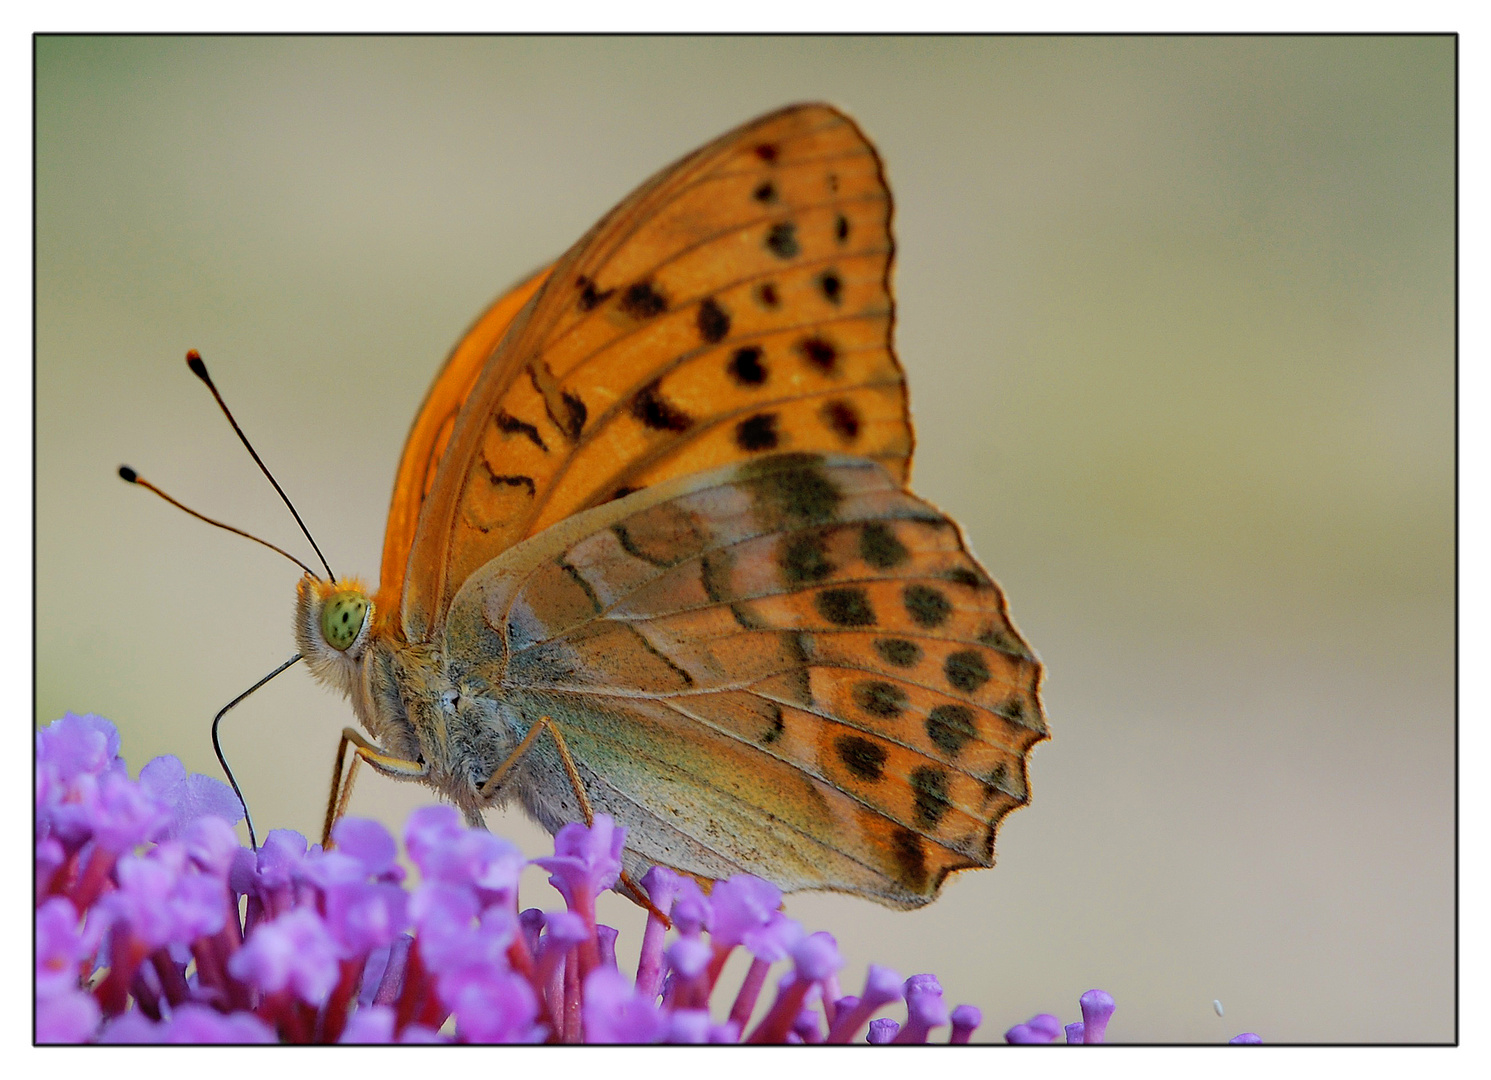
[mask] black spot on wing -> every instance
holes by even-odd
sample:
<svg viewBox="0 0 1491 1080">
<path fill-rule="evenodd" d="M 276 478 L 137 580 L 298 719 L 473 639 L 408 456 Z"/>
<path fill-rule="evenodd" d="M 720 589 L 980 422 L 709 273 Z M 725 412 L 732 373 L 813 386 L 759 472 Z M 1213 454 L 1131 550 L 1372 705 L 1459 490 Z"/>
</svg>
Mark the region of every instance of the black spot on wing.
<svg viewBox="0 0 1491 1080">
<path fill-rule="evenodd" d="M 811 639 L 810 635 L 795 631 L 784 631 L 781 636 L 784 659 L 792 666 L 782 675 L 785 681 L 787 693 L 802 706 L 811 708 L 814 703 L 810 671 Z"/>
<path fill-rule="evenodd" d="M 879 782 L 883 777 L 884 764 L 887 758 L 887 752 L 882 746 L 868 739 L 858 736 L 840 736 L 835 739 L 835 749 L 846 768 L 857 778 L 871 782 Z"/>
<path fill-rule="evenodd" d="M 944 669 L 948 682 L 959 691 L 970 694 L 978 690 L 992 676 L 982 655 L 974 650 L 963 650 L 949 655 L 946 659 Z"/>
<path fill-rule="evenodd" d="M 841 244 L 847 240 L 850 230 L 850 223 L 845 215 L 838 214 L 835 224 L 835 238 Z"/>
<path fill-rule="evenodd" d="M 752 494 L 756 510 L 767 525 L 774 527 L 800 526 L 828 521 L 835 516 L 843 497 L 842 491 L 825 469 L 821 458 L 812 454 L 788 453 L 749 462 L 742 471 L 742 480 Z"/>
<path fill-rule="evenodd" d="M 912 770 L 910 781 L 914 794 L 914 804 L 918 823 L 925 827 L 935 827 L 950 808 L 947 792 L 948 777 L 945 770 L 937 767 L 920 766 Z"/>
<path fill-rule="evenodd" d="M 836 306 L 842 305 L 842 279 L 836 270 L 830 269 L 819 275 L 817 279 L 818 287 L 827 301 Z"/>
<path fill-rule="evenodd" d="M 755 296 L 760 306 L 769 310 L 774 310 L 780 306 L 780 297 L 774 282 L 765 282 L 756 287 Z"/>
<path fill-rule="evenodd" d="M 708 298 L 699 306 L 697 318 L 697 326 L 701 336 L 706 342 L 715 343 L 721 341 L 728 335 L 731 324 L 731 316 L 714 298 Z"/>
<path fill-rule="evenodd" d="M 759 386 L 766 381 L 768 372 L 762 361 L 762 349 L 755 346 L 746 346 L 736 350 L 727 366 L 727 372 L 736 383 L 743 386 Z"/>
<path fill-rule="evenodd" d="M 815 605 L 818 611 L 826 620 L 839 626 L 854 627 L 875 625 L 876 617 L 865 590 L 857 587 L 825 589 L 815 595 Z"/>
<path fill-rule="evenodd" d="M 778 161 L 779 149 L 775 144 L 767 143 L 757 144 L 754 150 L 757 157 L 769 164 L 774 164 Z"/>
<path fill-rule="evenodd" d="M 774 184 L 769 180 L 763 182 L 753 191 L 752 196 L 758 202 L 768 205 L 776 202 L 778 198 L 777 190 Z"/>
<path fill-rule="evenodd" d="M 587 312 L 592 310 L 614 293 L 614 289 L 598 291 L 594 280 L 582 275 L 576 279 L 576 286 L 580 291 L 578 302 L 580 309 Z"/>
<path fill-rule="evenodd" d="M 975 589 L 987 588 L 991 585 L 990 581 L 972 568 L 960 566 L 948 570 L 944 574 L 945 579 L 956 584 Z"/>
<path fill-rule="evenodd" d="M 679 432 L 687 430 L 693 423 L 692 418 L 674 404 L 663 398 L 660 392 L 660 380 L 654 380 L 637 393 L 633 399 L 630 411 L 635 418 L 652 430 Z"/>
<path fill-rule="evenodd" d="M 846 444 L 854 442 L 860 432 L 861 422 L 859 414 L 850 402 L 834 399 L 823 406 L 820 414 L 825 424 Z"/>
<path fill-rule="evenodd" d="M 838 349 L 832 342 L 819 335 L 813 335 L 796 342 L 795 349 L 812 368 L 825 375 L 836 375 L 838 371 Z"/>
<path fill-rule="evenodd" d="M 654 317 L 667 310 L 668 303 L 666 298 L 651 281 L 642 281 L 629 286 L 623 295 L 620 304 L 622 310 L 632 317 L 640 320 Z"/>
<path fill-rule="evenodd" d="M 758 452 L 775 449 L 779 444 L 780 437 L 777 428 L 777 413 L 762 413 L 747 418 L 736 425 L 735 432 L 735 443 L 743 450 L 749 452 Z"/>
<path fill-rule="evenodd" d="M 874 640 L 874 648 L 881 658 L 891 665 L 902 668 L 913 667 L 920 662 L 922 655 L 922 648 L 912 641 L 896 638 L 882 638 Z"/>
<path fill-rule="evenodd" d="M 920 626 L 927 628 L 934 628 L 944 623 L 951 613 L 953 607 L 941 591 L 921 584 L 913 584 L 905 587 L 903 594 L 904 605 L 911 618 Z"/>
<path fill-rule="evenodd" d="M 791 222 L 780 222 L 771 227 L 765 239 L 765 245 L 773 254 L 782 259 L 794 258 L 801 250 L 796 234 L 796 225 Z"/>
<path fill-rule="evenodd" d="M 890 569 L 902 564 L 909 558 L 908 550 L 891 528 L 882 522 L 868 522 L 861 528 L 859 548 L 860 556 L 866 563 L 879 569 Z"/>
<path fill-rule="evenodd" d="M 825 538 L 817 532 L 795 534 L 783 542 L 778 553 L 778 564 L 781 569 L 785 583 L 792 586 L 818 582 L 832 574 L 838 568 L 827 558 Z"/>
<path fill-rule="evenodd" d="M 892 719 L 899 716 L 905 709 L 908 699 L 904 690 L 895 684 L 878 680 L 865 680 L 856 684 L 853 690 L 853 695 L 855 702 L 861 710 L 874 716 L 885 719 Z"/>
<path fill-rule="evenodd" d="M 632 634 L 638 643 L 648 652 L 676 674 L 684 685 L 690 687 L 696 685 L 692 674 L 672 660 L 667 654 L 657 649 L 637 627 L 622 623 Z"/>
<path fill-rule="evenodd" d="M 929 713 L 925 723 L 926 731 L 932 742 L 951 757 L 955 757 L 967 743 L 977 736 L 973 710 L 967 706 L 956 704 L 945 704 L 934 707 Z"/>
<path fill-rule="evenodd" d="M 995 765 L 984 779 L 984 788 L 983 795 L 986 800 L 992 798 L 998 791 L 1007 794 L 1022 803 L 1028 802 L 1028 791 L 1022 778 L 1011 771 L 1004 762 Z"/>
<path fill-rule="evenodd" d="M 812 652 L 812 634 L 796 631 L 787 631 L 783 633 L 784 652 L 793 664 L 805 666 L 810 662 Z"/>
<path fill-rule="evenodd" d="M 633 538 L 625 522 L 617 522 L 611 526 L 611 531 L 624 551 L 633 557 L 647 562 L 652 565 L 665 567 L 672 564 L 665 561 L 660 561 L 655 555 L 648 552 L 639 545 Z"/>
</svg>

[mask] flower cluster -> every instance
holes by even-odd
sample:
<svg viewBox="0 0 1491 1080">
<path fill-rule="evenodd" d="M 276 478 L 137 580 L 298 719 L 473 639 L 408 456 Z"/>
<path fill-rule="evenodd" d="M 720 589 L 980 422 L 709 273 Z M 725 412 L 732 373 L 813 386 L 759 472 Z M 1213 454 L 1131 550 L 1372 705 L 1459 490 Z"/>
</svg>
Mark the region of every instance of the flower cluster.
<svg viewBox="0 0 1491 1080">
<path fill-rule="evenodd" d="M 1006 1032 L 1005 1039 L 1010 1044 L 1048 1044 L 1056 1042 L 1064 1031 L 1067 1044 L 1103 1044 L 1108 1023 L 1115 1009 L 1115 1001 L 1111 995 L 1099 989 L 1086 991 L 1079 999 L 1083 1020 L 1063 1026 L 1058 1018 L 1051 1014 L 1038 1014 L 1022 1024 L 1015 1025 Z M 1231 1044 L 1240 1045 L 1261 1044 L 1261 1038 L 1253 1033 L 1244 1033 L 1230 1040 Z"/>
<path fill-rule="evenodd" d="M 870 966 L 861 994 L 843 995 L 836 976 L 844 964 L 831 934 L 809 932 L 782 913 L 779 889 L 747 874 L 716 883 L 707 896 L 694 879 L 656 866 L 641 881 L 651 904 L 634 979 L 623 974 L 616 960 L 617 931 L 596 921 L 595 899 L 619 880 L 625 830 L 606 817 L 559 831 L 553 856 L 536 859 L 564 900 L 563 910 L 518 909 L 518 879 L 527 861 L 508 841 L 462 825 L 454 809 L 438 806 L 415 811 L 405 828 L 404 849 L 419 873 L 418 886 L 406 887 L 395 840 L 379 823 L 351 818 L 339 822 L 327 851 L 286 830 L 273 830 L 256 852 L 240 846 L 233 826 L 242 814 L 229 788 L 164 756 L 129 778 L 114 727 L 102 718 L 70 714 L 37 733 L 36 1035 L 43 1042 L 323 1043 L 502 1042 L 921 1043 L 943 1028 L 950 1043 L 967 1043 L 982 1017 L 968 1004 L 949 1010 L 936 978 Z M 1082 998 L 1084 1022 L 1067 1027 L 1068 1042 L 1100 1042 L 1113 998 L 1094 990 Z M 724 1019 L 719 976 L 737 948 L 752 958 Z M 1054 1042 L 1060 1022 L 1046 1014 L 1009 1030 L 1009 1042 Z M 785 963 L 769 1005 L 756 1008 L 776 963 Z M 905 1022 L 874 1016 L 904 1003 Z"/>
</svg>

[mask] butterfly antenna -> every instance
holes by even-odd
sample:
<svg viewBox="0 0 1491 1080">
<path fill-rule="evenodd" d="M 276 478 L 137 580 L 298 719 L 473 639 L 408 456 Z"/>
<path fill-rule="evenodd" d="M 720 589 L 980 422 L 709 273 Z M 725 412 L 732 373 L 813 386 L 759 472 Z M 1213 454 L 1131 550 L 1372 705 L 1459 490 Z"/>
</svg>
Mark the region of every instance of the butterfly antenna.
<svg viewBox="0 0 1491 1080">
<path fill-rule="evenodd" d="M 225 715 L 246 698 L 303 658 L 297 653 L 273 671 L 259 680 L 251 687 L 236 697 L 221 709 L 214 718 L 211 728 L 211 736 L 214 752 L 243 810 L 252 848 L 257 852 L 257 840 L 251 817 L 245 799 L 222 750 L 219 735 L 219 725 Z"/>
<path fill-rule="evenodd" d="M 148 481 L 138 475 L 131 467 L 121 465 L 118 471 L 119 476 L 127 482 L 144 488 L 152 492 L 167 502 L 190 515 L 209 524 L 253 541 L 282 555 L 299 566 L 308 574 L 314 577 L 314 572 L 303 562 L 283 549 L 250 533 L 204 515 L 184 505 Z"/>
<path fill-rule="evenodd" d="M 186 355 L 187 365 L 194 374 L 206 384 L 226 417 L 255 462 L 278 493 L 315 551 L 326 570 L 329 580 L 335 584 L 336 578 L 322 552 L 290 500 L 258 455 L 241 429 L 209 375 L 204 362 L 197 350 L 189 350 Z"/>
</svg>

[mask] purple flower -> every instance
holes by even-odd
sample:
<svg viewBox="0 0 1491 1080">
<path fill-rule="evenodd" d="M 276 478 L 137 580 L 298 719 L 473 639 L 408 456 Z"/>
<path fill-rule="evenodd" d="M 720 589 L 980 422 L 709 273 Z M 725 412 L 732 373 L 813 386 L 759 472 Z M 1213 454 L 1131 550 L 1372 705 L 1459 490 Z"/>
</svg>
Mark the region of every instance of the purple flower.
<svg viewBox="0 0 1491 1080">
<path fill-rule="evenodd" d="M 66 898 L 52 898 L 44 903 L 36 912 L 36 1036 L 40 1043 L 67 1043 L 83 1041 L 97 1028 L 101 1010 L 94 998 L 80 990 L 80 975 L 97 945 L 97 933 L 81 931 L 77 911 Z"/>
<path fill-rule="evenodd" d="M 755 954 L 754 944 L 778 914 L 782 896 L 780 889 L 770 883 L 752 875 L 740 874 L 718 883 L 711 892 L 710 900 L 714 917 L 710 929 L 712 940 L 717 946 L 732 947 L 743 944 Z"/>
<path fill-rule="evenodd" d="M 243 848 L 230 869 L 229 882 L 234 892 L 255 897 L 272 918 L 294 903 L 294 882 L 301 876 L 308 849 L 306 838 L 293 830 L 275 829 L 270 831 L 255 854 Z"/>
<path fill-rule="evenodd" d="M 952 1031 L 949 1042 L 953 1044 L 964 1044 L 968 1043 L 973 1032 L 982 1022 L 982 1012 L 975 1006 L 964 1004 L 956 1007 L 951 1014 Z"/>
<path fill-rule="evenodd" d="M 711 1020 L 708 1011 L 704 1009 L 678 1009 L 669 1012 L 667 1016 L 668 1025 L 665 1042 L 677 1044 L 704 1044 L 710 1041 Z"/>
<path fill-rule="evenodd" d="M 902 999 L 903 994 L 901 976 L 891 969 L 872 964 L 867 969 L 864 993 L 857 999 L 852 999 L 854 1004 L 847 1006 L 840 1002 L 840 1013 L 835 1018 L 826 1041 L 832 1043 L 847 1043 L 864 1024 L 878 1009 L 891 1002 Z"/>
<path fill-rule="evenodd" d="M 693 878 L 682 878 L 670 914 L 676 930 L 685 937 L 694 937 L 706 931 L 712 931 L 712 923 L 714 916 L 712 905 Z"/>
<path fill-rule="evenodd" d="M 128 852 L 150 839 L 154 839 L 172 820 L 171 811 L 122 772 L 106 772 L 99 780 L 91 803 L 87 826 L 95 842 L 105 850 L 118 854 Z"/>
<path fill-rule="evenodd" d="M 320 918 L 311 909 L 297 908 L 276 919 L 260 923 L 244 945 L 228 962 L 229 973 L 265 991 L 273 993 L 289 989 L 300 999 L 311 1004 L 320 1004 L 335 985 L 338 975 L 338 949 L 335 941 Z"/>
<path fill-rule="evenodd" d="M 138 782 L 170 815 L 159 838 L 168 839 L 178 836 L 189 823 L 205 817 L 219 818 L 232 825 L 244 817 L 237 797 L 225 783 L 201 774 L 188 774 L 186 768 L 177 757 L 166 755 L 154 759 L 141 768 Z"/>
<path fill-rule="evenodd" d="M 326 925 L 346 954 L 357 954 L 388 946 L 408 924 L 409 895 L 397 885 L 384 883 L 337 885 L 326 892 Z"/>
<path fill-rule="evenodd" d="M 153 1023 L 137 1010 L 122 1014 L 105 1028 L 99 1040 L 104 1043 L 162 1044 L 238 1044 L 271 1043 L 276 1041 L 273 1030 L 255 1015 L 244 1012 L 223 1015 L 208 1007 L 189 1003 L 179 1007 L 170 1018 L 160 1023 Z"/>
<path fill-rule="evenodd" d="M 1088 1044 L 1099 1044 L 1103 1042 L 1108 1023 L 1116 1007 L 1114 999 L 1111 995 L 1100 989 L 1091 989 L 1081 995 L 1079 1000 L 1083 1016 L 1083 1043 Z"/>
<path fill-rule="evenodd" d="M 900 1026 L 898 1022 L 889 1018 L 879 1018 L 870 1023 L 866 1041 L 875 1045 L 882 1045 L 891 1043 L 895 1038 Z"/>
<path fill-rule="evenodd" d="M 515 975 L 507 974 L 484 980 L 463 982 L 453 995 L 452 1004 L 456 1022 L 457 1038 L 463 1042 L 486 1043 L 541 1042 L 546 1032 L 534 1022 L 537 1016 L 537 998 L 527 981 Z"/>
<path fill-rule="evenodd" d="M 637 991 L 621 973 L 604 967 L 595 970 L 585 979 L 583 1017 L 587 1041 L 595 1043 L 621 1043 L 642 1044 L 658 1042 L 663 1038 L 668 1026 L 666 1019 L 649 997 Z"/>
<path fill-rule="evenodd" d="M 344 1044 L 388 1044 L 394 1041 L 395 1014 L 393 1009 L 384 1005 L 368 1005 L 358 1009 L 349 1020 L 337 1042 Z"/>
<path fill-rule="evenodd" d="M 868 1043 L 925 1042 L 933 1029 L 951 1024 L 950 1043 L 967 1043 L 982 1019 L 978 1009 L 963 1004 L 949 1014 L 938 980 L 870 965 L 861 996 L 841 996 L 837 976 L 844 963 L 831 934 L 806 930 L 780 912 L 780 890 L 747 874 L 717 883 L 709 897 L 692 878 L 655 866 L 641 880 L 652 902 L 634 982 L 617 965 L 617 931 L 595 923 L 595 897 L 618 881 L 626 832 L 607 817 L 560 830 L 552 857 L 539 859 L 568 910 L 517 910 L 518 876 L 525 862 L 514 846 L 479 829 L 466 829 L 448 806 L 412 814 L 406 833 L 406 849 L 423 874 L 413 893 L 404 887 L 395 839 L 376 822 L 340 821 L 325 852 L 288 830 L 273 830 L 258 853 L 239 847 L 223 785 L 190 775 L 176 758 L 158 758 L 131 781 L 112 726 L 95 717 L 70 716 L 37 734 L 36 1034 L 42 1042 L 437 1043 L 448 1018 L 460 1042 L 848 1043 L 865 1031 Z M 733 949 L 742 944 L 753 956 L 723 1024 L 711 1020 L 712 996 Z M 1114 1005 L 1112 997 L 1096 989 L 1081 996 L 1084 1020 L 1067 1026 L 1068 1041 L 1100 1042 Z M 1058 1019 L 1043 1013 L 1007 1032 L 1010 1042 L 1053 1042 L 1061 1032 Z M 773 963 L 791 958 L 770 1008 L 754 1030 L 748 1026 Z M 904 996 L 905 1025 L 874 1013 Z M 657 987 L 666 961 L 668 980 L 661 1004 Z"/>
<path fill-rule="evenodd" d="M 56 871 L 66 863 L 67 855 L 60 841 L 51 836 L 42 838 L 37 841 L 35 863 L 37 900 L 39 902 L 50 893 Z"/>
<path fill-rule="evenodd" d="M 1013 1044 L 1045 1044 L 1054 1042 L 1062 1032 L 1062 1026 L 1057 1018 L 1050 1014 L 1038 1014 L 1025 1023 L 1014 1026 L 1006 1032 L 1006 1042 Z"/>
<path fill-rule="evenodd" d="M 896 1043 L 925 1043 L 931 1030 L 947 1024 L 949 1020 L 948 1009 L 942 998 L 942 988 L 934 976 L 923 974 L 907 978 L 904 989 L 908 1017 L 906 1024 L 896 1036 Z"/>
<path fill-rule="evenodd" d="M 1228 1041 L 1230 1045 L 1260 1045 L 1264 1042 L 1257 1034 L 1251 1033 L 1243 1033 Z"/>
<path fill-rule="evenodd" d="M 158 846 L 146 856 L 126 856 L 118 861 L 115 872 L 119 887 L 102 898 L 96 906 L 107 922 L 131 933 L 149 952 L 173 942 L 187 943 L 203 935 L 216 933 L 224 924 L 226 916 L 221 880 L 190 869 L 185 846 L 173 841 Z"/>
<path fill-rule="evenodd" d="M 84 933 L 76 910 L 69 900 L 60 897 L 47 900 L 36 912 L 36 991 L 38 998 L 47 997 L 78 988 L 81 967 L 97 946 L 97 932 Z"/>
<path fill-rule="evenodd" d="M 218 816 L 203 816 L 189 823 L 181 833 L 180 840 L 193 864 L 205 873 L 223 879 L 225 883 L 239 852 L 243 850 L 239 844 L 235 830 L 230 822 Z"/>
<path fill-rule="evenodd" d="M 425 947 L 425 934 L 420 937 L 422 954 L 430 971 L 436 975 L 442 998 L 448 1002 L 456 1001 L 461 988 L 468 984 L 484 982 L 508 973 L 507 951 L 516 934 L 516 919 L 509 912 L 495 906 L 483 913 L 475 926 L 463 926 L 448 935 L 443 933 L 431 940 L 439 942 L 439 949 Z"/>
<path fill-rule="evenodd" d="M 82 1043 L 97 1029 L 101 1013 L 100 1007 L 92 996 L 74 988 L 45 997 L 38 995 L 36 1003 L 36 1040 L 41 1043 Z"/>
<path fill-rule="evenodd" d="M 617 825 L 609 815 L 599 814 L 589 828 L 576 822 L 566 825 L 555 835 L 555 855 L 532 860 L 537 865 L 550 871 L 550 881 L 564 898 L 569 908 L 593 922 L 594 897 L 616 883 L 621 870 L 621 854 L 625 839 L 625 830 Z"/>
<path fill-rule="evenodd" d="M 64 785 L 85 774 L 96 776 L 109 772 L 123 772 L 126 764 L 119 754 L 121 737 L 112 723 L 93 714 L 78 715 L 70 712 L 36 733 L 37 759 L 38 770 L 44 769 Z"/>
<path fill-rule="evenodd" d="M 525 861 L 516 846 L 485 831 L 464 828 L 456 811 L 449 806 L 424 807 L 412 814 L 405 830 L 406 849 L 426 880 L 474 888 L 483 906 L 496 904 L 511 905 L 515 903 L 518 878 Z"/>
<path fill-rule="evenodd" d="M 799 978 L 810 981 L 821 981 L 836 973 L 845 964 L 838 951 L 835 939 L 828 933 L 820 931 L 807 936 L 793 948 L 792 957 Z"/>
<path fill-rule="evenodd" d="M 404 881 L 404 871 L 397 861 L 397 844 L 393 837 L 381 823 L 369 819 L 343 818 L 337 824 L 332 834 L 336 851 L 357 860 L 366 876 L 380 882 L 385 881 L 395 884 Z"/>
<path fill-rule="evenodd" d="M 662 969 L 663 945 L 666 929 L 664 921 L 649 911 L 638 963 L 636 984 L 639 992 L 650 999 L 658 995 L 663 974 Z M 670 912 L 683 880 L 679 875 L 664 867 L 654 865 L 644 876 L 641 883 L 654 907 L 665 914 Z"/>
</svg>

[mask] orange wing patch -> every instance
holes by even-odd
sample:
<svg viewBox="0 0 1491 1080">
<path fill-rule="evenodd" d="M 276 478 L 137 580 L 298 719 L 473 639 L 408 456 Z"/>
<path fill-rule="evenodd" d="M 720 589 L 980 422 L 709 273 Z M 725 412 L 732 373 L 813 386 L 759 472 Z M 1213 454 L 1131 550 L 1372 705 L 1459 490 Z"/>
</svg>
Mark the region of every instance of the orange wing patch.
<svg viewBox="0 0 1491 1080">
<path fill-rule="evenodd" d="M 375 605 L 379 624 L 393 623 L 403 589 L 409 553 L 414 541 L 419 514 L 430 491 L 460 411 L 486 363 L 517 315 L 547 280 L 550 268 L 543 268 L 511 289 L 488 308 L 453 350 L 429 390 L 407 438 L 399 464 L 386 529 L 379 584 Z"/>
</svg>

